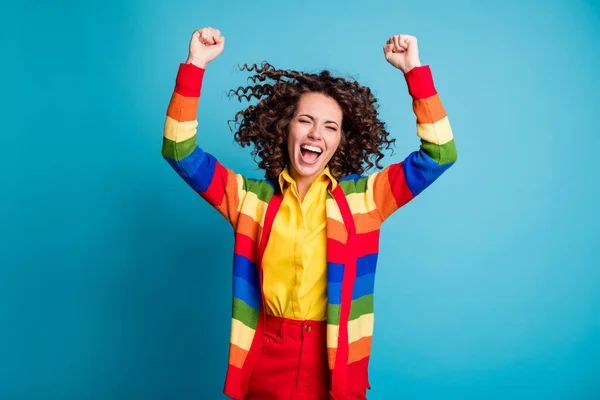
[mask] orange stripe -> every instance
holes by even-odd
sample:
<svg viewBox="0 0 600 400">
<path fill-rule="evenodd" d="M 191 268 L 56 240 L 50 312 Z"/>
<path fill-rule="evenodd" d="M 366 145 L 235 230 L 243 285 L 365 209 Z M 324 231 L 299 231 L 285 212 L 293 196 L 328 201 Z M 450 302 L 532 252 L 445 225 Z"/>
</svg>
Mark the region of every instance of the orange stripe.
<svg viewBox="0 0 600 400">
<path fill-rule="evenodd" d="M 243 213 L 239 213 L 237 229 L 236 229 L 238 233 L 245 235 L 255 240 L 256 240 L 258 232 L 259 224 L 251 217 Z"/>
<path fill-rule="evenodd" d="M 343 224 L 335 219 L 328 218 L 326 223 L 327 229 L 327 237 L 331 239 L 335 240 L 341 243 L 346 243 L 347 239 L 347 233 Z"/>
<path fill-rule="evenodd" d="M 336 355 L 337 349 L 335 348 L 328 348 L 327 351 L 328 361 L 329 369 L 331 370 L 334 368 Z"/>
<path fill-rule="evenodd" d="M 368 233 L 374 231 L 379 230 L 381 225 L 380 218 L 378 210 L 374 210 L 370 212 L 365 214 L 354 214 L 354 217 L 356 226 L 356 230 L 358 234 L 364 233 Z"/>
<path fill-rule="evenodd" d="M 440 98 L 438 94 L 437 94 L 426 99 L 413 100 L 413 110 L 416 115 L 417 119 L 417 123 L 434 123 L 442 119 L 447 116 L 445 111 L 442 105 Z"/>
<path fill-rule="evenodd" d="M 385 219 L 391 215 L 398 208 L 395 200 L 392 194 L 391 186 L 389 180 L 389 167 L 381 172 L 375 177 L 374 186 L 374 200 L 381 216 Z"/>
<path fill-rule="evenodd" d="M 196 120 L 199 102 L 199 97 L 185 97 L 175 92 L 173 92 L 167 111 L 167 116 L 168 116 L 180 122 L 183 122 Z"/>
<path fill-rule="evenodd" d="M 229 353 L 229 364 L 241 369 L 247 357 L 248 353 L 246 350 L 244 350 L 232 343 L 230 343 Z"/>
<path fill-rule="evenodd" d="M 348 364 L 358 361 L 370 356 L 372 344 L 372 336 L 368 336 L 350 344 L 349 347 L 349 355 Z M 327 348 L 328 364 L 331 370 L 335 364 L 335 361 L 337 350 L 336 348 Z"/>
<path fill-rule="evenodd" d="M 349 347 L 349 357 L 348 362 L 349 364 L 363 359 L 369 356 L 371 352 L 372 337 L 368 336 L 350 344 Z"/>
<path fill-rule="evenodd" d="M 235 174 L 232 170 L 227 169 L 227 183 L 225 187 L 225 195 L 220 205 L 224 216 L 233 224 L 237 221 L 238 215 L 239 213 L 237 209 L 239 202 L 237 186 L 237 180 Z"/>
</svg>

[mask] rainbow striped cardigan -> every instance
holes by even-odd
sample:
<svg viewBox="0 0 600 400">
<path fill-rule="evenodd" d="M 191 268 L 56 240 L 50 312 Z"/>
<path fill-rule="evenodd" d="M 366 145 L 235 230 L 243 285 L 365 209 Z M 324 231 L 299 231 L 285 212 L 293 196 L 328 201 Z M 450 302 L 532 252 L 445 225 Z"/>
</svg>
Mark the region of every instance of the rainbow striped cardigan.
<svg viewBox="0 0 600 400">
<path fill-rule="evenodd" d="M 416 116 L 417 133 L 421 141 L 420 149 L 411 153 L 401 162 L 367 176 L 351 175 L 340 180 L 334 191 L 330 189 L 326 200 L 328 291 L 327 344 L 331 383 L 330 399 L 344 399 L 347 393 L 369 388 L 368 369 L 374 322 L 374 282 L 378 253 L 380 226 L 385 219 L 424 190 L 457 160 L 457 154 L 450 124 L 435 88 L 429 66 L 415 67 L 405 75 Z M 173 93 L 166 114 L 162 152 L 164 158 L 189 186 L 223 215 L 235 230 L 232 315 L 228 368 L 223 393 L 234 399 L 244 399 L 250 375 L 261 349 L 265 319 L 261 261 L 275 216 L 283 197 L 277 184 L 266 179 L 256 180 L 239 175 L 221 165 L 217 159 L 196 145 L 197 113 L 204 70 L 191 64 L 180 64 Z"/>
</svg>

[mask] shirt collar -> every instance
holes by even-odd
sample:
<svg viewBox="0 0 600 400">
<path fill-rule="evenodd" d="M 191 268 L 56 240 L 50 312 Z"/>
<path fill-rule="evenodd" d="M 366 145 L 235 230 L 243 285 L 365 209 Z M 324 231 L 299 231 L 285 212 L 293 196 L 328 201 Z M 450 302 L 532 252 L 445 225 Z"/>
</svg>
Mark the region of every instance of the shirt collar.
<svg viewBox="0 0 600 400">
<path fill-rule="evenodd" d="M 287 185 L 295 184 L 294 180 L 291 176 L 289 172 L 287 165 L 279 176 L 279 185 L 282 193 Z M 327 181 L 331 182 L 333 191 L 337 186 L 338 182 L 333 176 L 330 171 L 329 166 L 325 166 L 327 167 L 317 176 L 315 180 L 323 179 Z"/>
</svg>

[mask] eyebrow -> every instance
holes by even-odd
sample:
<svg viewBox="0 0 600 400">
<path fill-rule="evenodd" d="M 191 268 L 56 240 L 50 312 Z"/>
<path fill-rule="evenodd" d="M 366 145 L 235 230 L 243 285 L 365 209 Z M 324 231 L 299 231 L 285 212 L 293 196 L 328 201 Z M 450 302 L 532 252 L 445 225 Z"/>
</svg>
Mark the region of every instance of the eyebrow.
<svg viewBox="0 0 600 400">
<path fill-rule="evenodd" d="M 303 114 L 299 115 L 299 117 L 303 116 L 307 117 L 312 120 L 314 121 L 314 119 L 311 115 L 307 114 Z M 339 124 L 335 121 L 329 120 L 324 122 L 327 123 L 333 123 L 337 125 L 339 128 Z"/>
</svg>

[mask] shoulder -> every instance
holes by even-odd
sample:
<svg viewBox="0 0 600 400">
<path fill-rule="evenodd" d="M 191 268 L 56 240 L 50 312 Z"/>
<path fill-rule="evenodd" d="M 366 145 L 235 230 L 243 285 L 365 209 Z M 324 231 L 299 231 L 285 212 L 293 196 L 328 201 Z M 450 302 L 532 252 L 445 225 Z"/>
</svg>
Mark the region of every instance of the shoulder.
<svg viewBox="0 0 600 400">
<path fill-rule="evenodd" d="M 358 194 L 365 193 L 371 188 L 373 179 L 382 171 L 377 171 L 370 174 L 353 174 L 342 177 L 338 182 L 339 185 L 342 189 L 346 196 L 353 194 L 358 193 Z"/>
<path fill-rule="evenodd" d="M 258 179 L 246 177 L 247 176 L 238 175 L 238 179 L 241 185 L 240 189 L 248 194 L 251 194 L 255 196 L 260 200 L 267 202 L 272 198 L 275 193 L 276 189 L 275 183 L 268 179 Z"/>
</svg>

